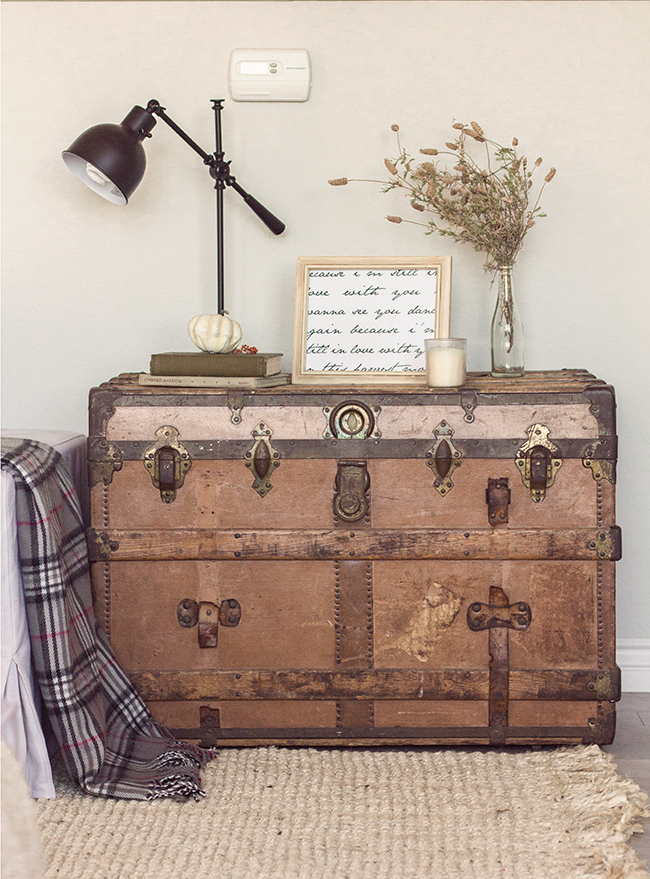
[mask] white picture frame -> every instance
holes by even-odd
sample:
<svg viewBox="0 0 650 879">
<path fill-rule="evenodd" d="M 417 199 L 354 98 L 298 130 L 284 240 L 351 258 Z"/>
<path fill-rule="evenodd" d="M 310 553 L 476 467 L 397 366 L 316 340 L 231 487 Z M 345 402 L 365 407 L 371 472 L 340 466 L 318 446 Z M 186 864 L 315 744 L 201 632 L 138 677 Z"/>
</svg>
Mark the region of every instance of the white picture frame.
<svg viewBox="0 0 650 879">
<path fill-rule="evenodd" d="M 429 257 L 298 257 L 292 380 L 295 384 L 346 386 L 387 384 L 426 385 L 424 338 L 449 338 L 452 256 Z"/>
</svg>

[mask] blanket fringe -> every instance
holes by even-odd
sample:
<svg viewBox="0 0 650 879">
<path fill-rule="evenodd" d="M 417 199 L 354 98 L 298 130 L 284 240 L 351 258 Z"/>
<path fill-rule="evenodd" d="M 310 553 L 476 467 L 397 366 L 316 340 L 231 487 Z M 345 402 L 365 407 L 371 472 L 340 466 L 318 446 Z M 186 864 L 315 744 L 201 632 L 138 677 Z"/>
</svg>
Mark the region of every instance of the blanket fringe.
<svg viewBox="0 0 650 879">
<path fill-rule="evenodd" d="M 650 817 L 649 798 L 633 781 L 618 776 L 614 758 L 595 745 L 562 748 L 555 756 L 555 767 L 563 782 L 558 796 L 563 808 L 570 807 L 574 810 L 573 828 L 571 832 L 571 846 L 577 854 L 576 861 L 584 871 L 583 875 L 600 879 L 648 879 L 649 875 L 634 852 L 626 843 L 634 832 L 644 832 L 638 819 Z"/>
<path fill-rule="evenodd" d="M 199 780 L 194 780 L 186 775 L 170 775 L 157 780 L 147 799 L 152 800 L 164 798 L 173 798 L 192 799 L 198 802 L 205 797 L 205 792 L 201 789 Z"/>
</svg>

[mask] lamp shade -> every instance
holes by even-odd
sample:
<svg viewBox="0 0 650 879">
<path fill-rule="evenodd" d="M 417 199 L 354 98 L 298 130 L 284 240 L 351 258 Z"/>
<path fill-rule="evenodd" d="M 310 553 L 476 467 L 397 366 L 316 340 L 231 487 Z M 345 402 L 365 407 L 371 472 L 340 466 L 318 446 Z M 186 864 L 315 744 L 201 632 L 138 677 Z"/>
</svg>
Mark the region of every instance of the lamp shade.
<svg viewBox="0 0 650 879">
<path fill-rule="evenodd" d="M 62 155 L 65 164 L 79 179 L 95 192 L 114 204 L 126 205 L 129 198 L 142 180 L 146 166 L 146 157 L 142 142 L 156 124 L 156 118 L 148 111 L 136 105 L 120 124 L 99 124 L 82 133 Z"/>
</svg>

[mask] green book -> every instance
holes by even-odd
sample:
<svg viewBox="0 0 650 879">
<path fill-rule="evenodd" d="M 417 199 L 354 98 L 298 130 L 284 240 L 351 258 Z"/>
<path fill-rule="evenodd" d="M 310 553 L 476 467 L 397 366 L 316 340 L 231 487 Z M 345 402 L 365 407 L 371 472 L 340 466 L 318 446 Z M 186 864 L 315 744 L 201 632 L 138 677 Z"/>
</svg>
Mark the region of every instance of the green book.
<svg viewBox="0 0 650 879">
<path fill-rule="evenodd" d="M 282 354 L 274 353 L 246 353 L 216 354 L 197 351 L 198 352 L 172 352 L 153 354 L 150 361 L 150 375 L 155 376 L 216 376 L 239 377 L 262 377 L 280 374 Z"/>
</svg>

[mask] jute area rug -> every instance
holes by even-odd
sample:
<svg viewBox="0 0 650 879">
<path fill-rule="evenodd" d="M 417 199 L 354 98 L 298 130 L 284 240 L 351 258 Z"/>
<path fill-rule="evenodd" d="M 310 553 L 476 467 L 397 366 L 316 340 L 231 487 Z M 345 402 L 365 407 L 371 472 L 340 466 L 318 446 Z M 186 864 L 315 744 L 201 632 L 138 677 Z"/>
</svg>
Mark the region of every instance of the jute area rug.
<svg viewBox="0 0 650 879">
<path fill-rule="evenodd" d="M 627 842 L 642 816 L 649 816 L 646 797 L 633 782 L 619 778 L 611 758 L 594 745 L 534 752 L 430 750 L 334 750 L 267 748 L 224 750 L 204 769 L 205 798 L 199 802 L 158 801 L 142 803 L 92 798 L 59 781 L 57 799 L 37 802 L 37 817 L 45 849 L 46 879 L 308 879 L 584 879 L 598 877 L 633 879 L 650 877 Z"/>
</svg>

